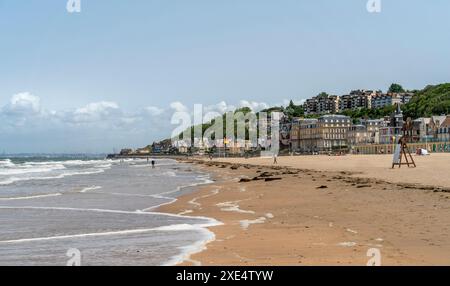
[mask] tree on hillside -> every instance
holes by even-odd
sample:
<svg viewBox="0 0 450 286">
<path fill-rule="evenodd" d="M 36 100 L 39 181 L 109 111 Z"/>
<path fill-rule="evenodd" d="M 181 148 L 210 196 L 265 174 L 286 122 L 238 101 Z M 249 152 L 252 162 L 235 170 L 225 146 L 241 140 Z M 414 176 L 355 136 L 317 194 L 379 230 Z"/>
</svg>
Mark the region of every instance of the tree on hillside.
<svg viewBox="0 0 450 286">
<path fill-rule="evenodd" d="M 291 119 L 294 117 L 300 117 L 304 116 L 304 110 L 302 105 L 295 105 L 293 101 L 291 99 L 290 102 L 288 106 L 285 110 L 285 114 Z"/>
<path fill-rule="evenodd" d="M 401 85 L 396 83 L 393 83 L 389 88 L 388 92 L 391 93 L 400 93 L 405 92 L 405 91 Z"/>
<path fill-rule="evenodd" d="M 403 111 L 406 117 L 418 118 L 421 117 L 429 117 L 435 115 L 450 114 L 450 83 L 433 86 L 427 86 L 422 90 L 416 93 L 409 103 L 403 106 Z"/>
</svg>

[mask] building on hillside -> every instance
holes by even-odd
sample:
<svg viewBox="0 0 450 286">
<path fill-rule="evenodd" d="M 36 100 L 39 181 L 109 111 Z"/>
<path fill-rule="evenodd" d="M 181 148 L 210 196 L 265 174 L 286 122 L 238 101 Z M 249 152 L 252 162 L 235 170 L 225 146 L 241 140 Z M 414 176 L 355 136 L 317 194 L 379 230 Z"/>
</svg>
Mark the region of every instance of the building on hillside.
<svg viewBox="0 0 450 286">
<path fill-rule="evenodd" d="M 139 155 L 148 155 L 152 152 L 151 151 L 149 148 L 145 147 L 146 148 L 138 148 L 135 153 Z"/>
<path fill-rule="evenodd" d="M 354 109 L 352 110 L 364 108 L 370 109 L 371 107 L 371 101 L 372 97 L 377 95 L 377 92 L 375 92 L 371 90 L 357 90 L 350 92 L 350 109 Z"/>
<path fill-rule="evenodd" d="M 172 147 L 177 149 L 179 153 L 184 154 L 188 153 L 190 148 L 191 144 L 190 140 L 177 140 L 172 142 Z"/>
<path fill-rule="evenodd" d="M 325 94 L 321 94 L 310 99 L 307 99 L 304 105 L 305 114 L 326 114 L 335 113 L 339 111 L 339 96 L 333 95 L 330 96 Z"/>
<path fill-rule="evenodd" d="M 312 98 L 308 99 L 307 99 L 304 104 L 304 110 L 305 114 L 316 114 L 317 112 L 317 102 L 315 97 Z"/>
<path fill-rule="evenodd" d="M 375 109 L 380 108 L 382 108 L 388 106 L 392 106 L 397 104 L 402 105 L 408 103 L 411 99 L 413 95 L 412 93 L 393 93 L 381 94 L 382 93 L 372 96 L 371 103 L 371 108 Z"/>
<path fill-rule="evenodd" d="M 338 104 L 338 111 L 353 110 L 365 108 L 370 109 L 372 100 L 371 102 L 372 97 L 377 95 L 380 93 L 375 91 L 369 90 L 355 90 L 350 92 L 350 94 L 341 96 L 339 99 Z"/>
<path fill-rule="evenodd" d="M 120 152 L 120 155 L 123 156 L 131 155 L 133 153 L 133 149 L 125 148 L 126 149 L 122 149 Z"/>
<path fill-rule="evenodd" d="M 352 96 L 350 95 L 342 95 L 339 100 L 338 107 L 339 111 L 342 111 L 351 109 L 352 105 Z"/>
</svg>

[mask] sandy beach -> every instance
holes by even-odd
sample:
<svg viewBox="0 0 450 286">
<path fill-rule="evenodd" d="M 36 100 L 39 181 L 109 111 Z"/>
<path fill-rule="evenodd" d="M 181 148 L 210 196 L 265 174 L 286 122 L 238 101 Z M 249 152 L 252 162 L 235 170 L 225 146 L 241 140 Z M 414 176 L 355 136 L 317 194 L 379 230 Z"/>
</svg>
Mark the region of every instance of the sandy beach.
<svg viewBox="0 0 450 286">
<path fill-rule="evenodd" d="M 276 166 L 270 158 L 238 159 L 183 159 L 212 174 L 215 182 L 200 188 L 196 192 L 183 196 L 176 203 L 161 207 L 158 211 L 209 217 L 222 221 L 223 225 L 209 229 L 216 235 L 215 240 L 209 243 L 204 251 L 191 256 L 185 265 L 366 265 L 368 260 L 367 251 L 373 248 L 380 249 L 382 265 L 450 265 L 450 259 L 450 177 L 448 173 L 450 162 L 450 154 L 434 154 L 426 157 L 414 156 L 418 168 L 391 169 L 392 156 L 385 155 L 329 157 L 325 156 L 297 157 L 280 157 Z"/>
</svg>

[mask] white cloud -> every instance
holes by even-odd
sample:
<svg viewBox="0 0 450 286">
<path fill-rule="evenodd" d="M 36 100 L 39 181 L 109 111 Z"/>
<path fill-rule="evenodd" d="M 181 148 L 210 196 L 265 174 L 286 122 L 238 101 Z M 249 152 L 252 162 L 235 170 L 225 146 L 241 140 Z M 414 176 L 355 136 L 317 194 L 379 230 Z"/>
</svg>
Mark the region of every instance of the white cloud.
<svg viewBox="0 0 450 286">
<path fill-rule="evenodd" d="M 217 112 L 222 114 L 227 112 L 229 111 L 233 111 L 237 108 L 236 107 L 232 105 L 228 105 L 225 101 L 222 101 L 218 103 L 213 105 L 206 106 L 204 109 L 205 112 Z"/>
<path fill-rule="evenodd" d="M 11 99 L 9 104 L 4 109 L 5 112 L 11 114 L 31 115 L 40 114 L 41 110 L 40 98 L 28 92 L 25 92 L 13 95 Z"/>
<path fill-rule="evenodd" d="M 149 106 L 145 108 L 145 110 L 148 114 L 152 116 L 156 116 L 160 115 L 164 113 L 164 109 L 152 106 Z"/>
<path fill-rule="evenodd" d="M 4 135 L 0 140 L 0 144 L 14 150 L 15 142 L 30 142 L 21 147 L 23 151 L 32 151 L 35 147 L 32 143 L 38 140 L 50 150 L 55 147 L 62 148 L 55 140 L 66 140 L 64 144 L 71 144 L 76 151 L 77 145 L 80 151 L 89 146 L 93 146 L 95 140 L 99 146 L 107 145 L 124 144 L 123 147 L 138 147 L 169 136 L 171 132 L 176 126 L 171 124 L 171 117 L 174 112 L 188 112 L 191 116 L 195 105 L 185 105 L 178 101 L 173 102 L 168 106 L 148 106 L 132 111 L 124 111 L 117 102 L 103 101 L 90 103 L 82 107 L 65 110 L 50 110 L 41 105 L 41 98 L 28 92 L 15 94 L 6 105 L 0 108 L 0 133 Z M 249 107 L 255 111 L 267 108 L 268 104 L 261 102 L 243 100 L 234 106 L 223 101 L 203 107 L 203 115 L 209 119 L 219 116 L 229 111 L 233 111 L 240 107 Z M 8 145 L 4 145 L 8 138 Z"/>
<path fill-rule="evenodd" d="M 171 108 L 177 112 L 188 112 L 188 108 L 180 102 L 178 101 L 174 102 L 173 101 L 170 105 Z"/>
<path fill-rule="evenodd" d="M 102 102 L 91 103 L 81 108 L 76 109 L 73 113 L 71 120 L 75 122 L 91 122 L 100 121 L 108 118 L 111 116 L 120 114 L 119 106 L 117 103 L 113 102 L 102 101 Z"/>
<path fill-rule="evenodd" d="M 252 101 L 242 100 L 239 102 L 239 106 L 242 107 L 249 107 L 251 110 L 256 112 L 267 108 L 269 107 L 269 105 L 263 102 L 258 102 Z"/>
</svg>

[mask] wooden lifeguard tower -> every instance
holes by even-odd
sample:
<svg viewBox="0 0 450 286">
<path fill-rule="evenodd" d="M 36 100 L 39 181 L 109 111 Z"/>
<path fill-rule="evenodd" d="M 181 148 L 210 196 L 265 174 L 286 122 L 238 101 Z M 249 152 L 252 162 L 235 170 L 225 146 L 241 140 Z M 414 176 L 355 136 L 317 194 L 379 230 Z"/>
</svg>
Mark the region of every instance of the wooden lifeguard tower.
<svg viewBox="0 0 450 286">
<path fill-rule="evenodd" d="M 412 118 L 408 118 L 406 122 L 401 129 L 403 134 L 399 140 L 394 153 L 392 168 L 395 168 L 395 166 L 399 166 L 400 169 L 402 165 L 408 165 L 406 166 L 415 168 L 416 166 L 415 162 L 413 158 L 409 149 L 408 144 L 411 141 L 413 128 L 413 123 L 411 119 Z M 403 160 L 404 157 L 404 162 Z"/>
</svg>

